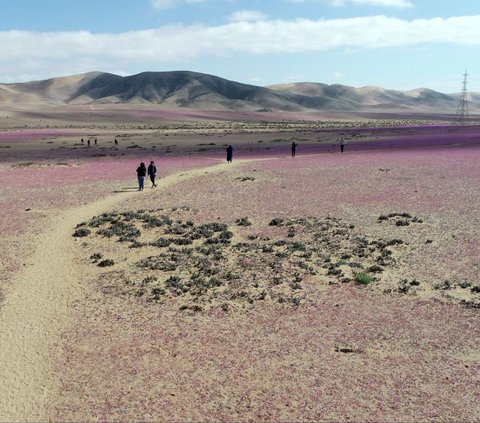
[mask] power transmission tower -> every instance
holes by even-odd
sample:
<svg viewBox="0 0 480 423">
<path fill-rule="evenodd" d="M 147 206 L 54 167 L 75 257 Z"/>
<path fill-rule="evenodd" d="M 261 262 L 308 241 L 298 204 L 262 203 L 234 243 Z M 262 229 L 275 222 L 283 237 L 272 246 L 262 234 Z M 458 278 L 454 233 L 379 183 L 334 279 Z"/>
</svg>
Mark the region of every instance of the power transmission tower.
<svg viewBox="0 0 480 423">
<path fill-rule="evenodd" d="M 468 76 L 469 76 L 466 69 L 463 78 L 463 84 L 456 113 L 457 121 L 462 124 L 468 120 L 469 116 L 468 89 L 467 91 Z"/>
</svg>

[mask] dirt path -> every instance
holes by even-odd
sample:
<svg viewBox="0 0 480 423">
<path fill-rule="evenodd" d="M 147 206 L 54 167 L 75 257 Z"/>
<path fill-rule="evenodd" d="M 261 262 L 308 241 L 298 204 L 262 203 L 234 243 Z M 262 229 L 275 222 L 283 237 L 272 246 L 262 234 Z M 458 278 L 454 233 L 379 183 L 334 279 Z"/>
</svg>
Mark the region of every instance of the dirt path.
<svg viewBox="0 0 480 423">
<path fill-rule="evenodd" d="M 73 266 L 72 235 L 74 228 L 77 224 L 103 212 L 109 211 L 116 205 L 137 192 L 121 192 L 90 204 L 70 210 L 53 217 L 44 235 L 38 240 L 37 249 L 30 264 L 16 278 L 0 310 L 0 421 L 49 421 L 49 406 L 53 401 L 56 390 L 55 371 L 55 351 L 62 342 L 61 331 L 71 323 L 71 305 L 82 298 L 82 276 Z M 160 189 L 205 173 L 231 169 L 234 165 L 222 164 L 189 171 L 185 171 L 160 179 Z M 147 191 L 139 195 L 149 195 Z"/>
</svg>

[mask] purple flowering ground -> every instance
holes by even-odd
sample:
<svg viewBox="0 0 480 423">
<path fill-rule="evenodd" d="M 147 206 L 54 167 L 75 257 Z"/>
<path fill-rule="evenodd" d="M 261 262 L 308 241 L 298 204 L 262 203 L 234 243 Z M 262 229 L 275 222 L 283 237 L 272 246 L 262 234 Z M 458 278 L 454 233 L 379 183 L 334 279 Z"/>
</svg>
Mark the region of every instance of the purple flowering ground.
<svg viewBox="0 0 480 423">
<path fill-rule="evenodd" d="M 261 159 L 243 162 L 216 173 L 208 173 L 171 185 L 144 198 L 142 209 L 176 210 L 184 220 L 225 223 L 248 236 L 275 237 L 284 232 L 268 223 L 275 218 L 334 217 L 353 225 L 358 233 L 379 239 L 400 239 L 405 243 L 391 248 L 397 264 L 388 274 L 367 286 L 334 281 L 319 274 L 304 281 L 300 305 L 257 301 L 253 304 L 224 311 L 219 306 L 199 312 L 179 309 L 176 301 L 155 301 L 130 295 L 122 289 L 121 264 L 106 271 L 94 267 L 87 257 L 99 248 L 106 258 L 122 257 L 117 243 L 88 241 L 89 247 L 77 253 L 92 286 L 88 299 L 78 307 L 78 325 L 65 333 L 67 341 L 60 367 L 62 384 L 54 418 L 70 420 L 117 421 L 141 420 L 154 421 L 477 421 L 480 417 L 480 330 L 478 308 L 465 306 L 461 300 L 479 298 L 470 288 L 478 284 L 479 264 L 477 251 L 480 197 L 478 188 L 480 149 L 474 148 L 427 148 L 410 150 L 355 152 Z M 396 226 L 396 217 L 379 220 L 379 216 L 394 212 L 408 212 L 412 217 L 407 226 Z M 133 197 L 123 203 L 119 211 L 138 210 L 138 200 Z M 237 228 L 236 220 L 247 216 L 253 226 Z M 403 280 L 420 282 L 406 289 Z M 458 283 L 469 282 L 464 289 Z M 141 254 L 132 249 L 129 255 Z"/>
</svg>

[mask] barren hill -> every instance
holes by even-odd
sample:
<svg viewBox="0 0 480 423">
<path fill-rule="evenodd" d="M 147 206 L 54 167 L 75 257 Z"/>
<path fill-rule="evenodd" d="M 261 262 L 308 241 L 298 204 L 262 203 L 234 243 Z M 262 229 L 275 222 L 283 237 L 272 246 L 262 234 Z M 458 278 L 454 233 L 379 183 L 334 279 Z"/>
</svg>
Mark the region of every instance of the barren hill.
<svg viewBox="0 0 480 423">
<path fill-rule="evenodd" d="M 337 105 L 343 104 L 345 110 L 378 111 L 404 111 L 408 110 L 422 112 L 455 113 L 458 105 L 458 94 L 445 94 L 424 88 L 406 91 L 390 90 L 378 87 L 369 86 L 358 88 L 337 84 L 328 85 L 326 84 L 305 82 L 303 83 L 281 84 L 268 87 L 281 92 L 295 93 L 310 100 L 302 100 L 300 104 L 315 108 L 322 108 L 322 102 L 331 102 L 335 100 Z M 471 105 L 474 110 L 479 110 L 478 95 L 472 93 L 471 100 Z"/>
<path fill-rule="evenodd" d="M 235 82 L 211 75 L 187 71 L 173 71 L 171 72 L 147 72 L 125 77 L 107 73 L 96 72 L 32 82 L 11 84 L 0 84 L 0 105 L 21 107 L 49 105 L 122 104 L 145 104 L 165 108 L 186 108 L 208 110 L 273 111 L 313 111 L 317 110 L 350 111 L 420 112 L 455 113 L 458 102 L 458 94 L 444 94 L 424 88 L 402 92 L 375 87 L 355 88 L 338 84 L 304 83 L 281 84 L 268 87 L 263 87 Z M 480 110 L 480 97 L 476 94 L 472 95 L 471 108 L 474 112 Z"/>
</svg>

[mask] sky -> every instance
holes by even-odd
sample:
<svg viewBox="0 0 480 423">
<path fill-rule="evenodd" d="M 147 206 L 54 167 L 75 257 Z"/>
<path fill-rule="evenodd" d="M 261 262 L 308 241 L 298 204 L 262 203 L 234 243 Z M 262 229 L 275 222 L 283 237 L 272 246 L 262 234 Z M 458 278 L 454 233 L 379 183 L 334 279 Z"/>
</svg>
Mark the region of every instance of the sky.
<svg viewBox="0 0 480 423">
<path fill-rule="evenodd" d="M 480 91 L 480 0 L 59 0 L 0 0 L 0 83 L 22 82 L 96 71 L 108 72 L 120 75 L 131 75 L 147 71 L 163 71 L 186 70 L 210 74 L 238 82 L 263 86 L 281 83 L 308 82 L 349 85 L 354 87 L 373 86 L 399 90 L 406 90 L 424 87 L 447 93 L 459 92 L 462 87 L 463 73 L 468 70 L 468 91 Z"/>
</svg>

